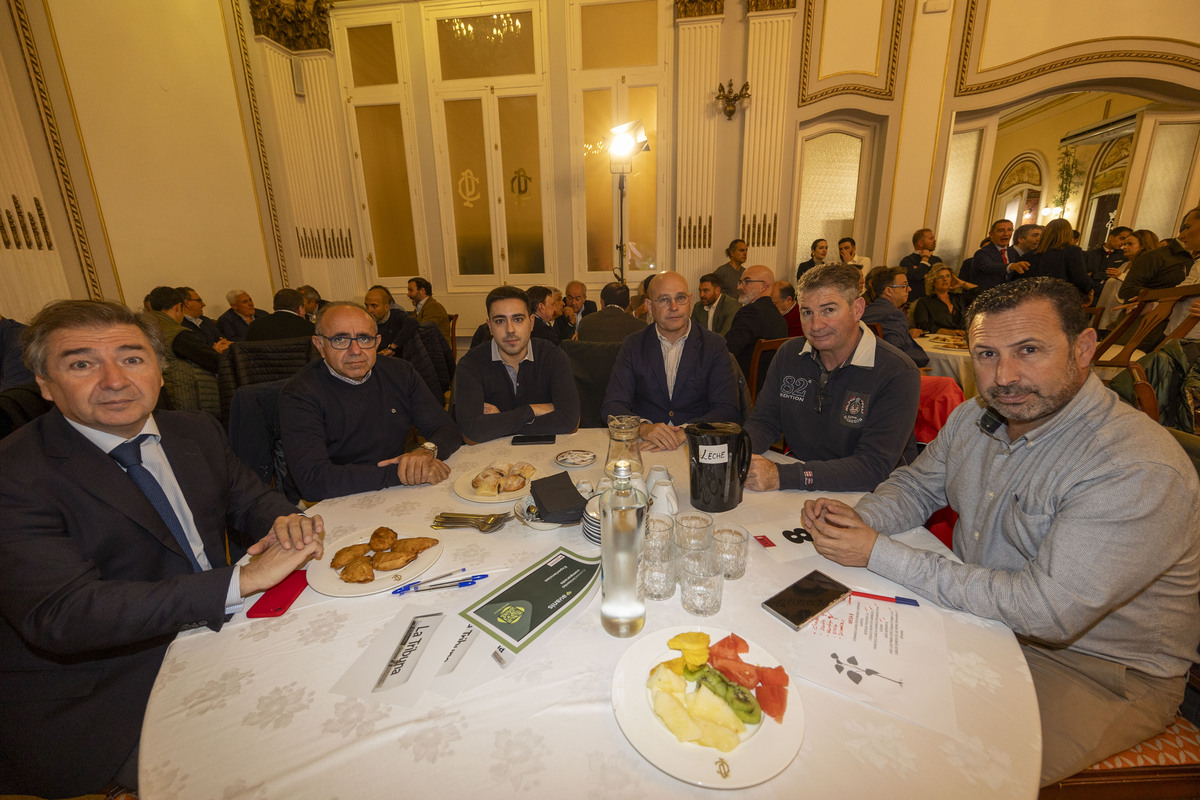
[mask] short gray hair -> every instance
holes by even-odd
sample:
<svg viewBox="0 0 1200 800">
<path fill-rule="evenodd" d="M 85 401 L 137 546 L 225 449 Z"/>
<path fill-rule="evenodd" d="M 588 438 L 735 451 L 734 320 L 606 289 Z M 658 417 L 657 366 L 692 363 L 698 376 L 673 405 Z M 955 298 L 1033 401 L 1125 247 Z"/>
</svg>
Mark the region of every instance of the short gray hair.
<svg viewBox="0 0 1200 800">
<path fill-rule="evenodd" d="M 234 305 L 238 297 L 242 294 L 249 294 L 245 289 L 231 289 L 226 294 L 226 299 L 230 307 Z"/>
<path fill-rule="evenodd" d="M 370 320 L 372 326 L 376 328 L 376 333 L 378 333 L 378 329 L 376 321 L 366 309 L 364 305 L 348 301 L 336 301 L 328 303 L 320 308 L 316 313 L 314 322 L 316 334 L 320 335 L 324 333 L 322 324 L 326 315 L 336 309 L 349 307 L 362 311 Z"/>
<path fill-rule="evenodd" d="M 139 328 L 149 341 L 161 369 L 164 357 L 163 340 L 159 326 L 150 314 L 136 314 L 125 306 L 112 301 L 98 300 L 60 300 L 49 303 L 37 313 L 29 325 L 22 333 L 23 360 L 27 368 L 36 376 L 47 377 L 48 350 L 50 337 L 58 330 L 93 329 L 104 329 L 122 325 L 129 325 Z"/>
<path fill-rule="evenodd" d="M 836 290 L 845 298 L 848 304 L 852 305 L 859 296 L 859 271 L 854 267 L 839 263 L 819 265 L 803 273 L 796 288 L 803 302 L 803 295 L 811 291 L 828 288 Z"/>
</svg>

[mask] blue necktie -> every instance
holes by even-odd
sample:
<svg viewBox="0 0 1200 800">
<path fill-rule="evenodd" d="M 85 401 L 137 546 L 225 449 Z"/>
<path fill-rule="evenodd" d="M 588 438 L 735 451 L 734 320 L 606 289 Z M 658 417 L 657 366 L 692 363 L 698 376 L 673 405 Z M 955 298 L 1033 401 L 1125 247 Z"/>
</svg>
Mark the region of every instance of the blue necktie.
<svg viewBox="0 0 1200 800">
<path fill-rule="evenodd" d="M 114 448 L 109 454 L 119 464 L 124 467 L 128 475 L 147 498 L 172 533 L 188 559 L 195 573 L 202 571 L 180 521 L 161 486 L 150 471 L 142 465 L 141 444 L 152 434 L 142 434 L 137 437 Z"/>
</svg>

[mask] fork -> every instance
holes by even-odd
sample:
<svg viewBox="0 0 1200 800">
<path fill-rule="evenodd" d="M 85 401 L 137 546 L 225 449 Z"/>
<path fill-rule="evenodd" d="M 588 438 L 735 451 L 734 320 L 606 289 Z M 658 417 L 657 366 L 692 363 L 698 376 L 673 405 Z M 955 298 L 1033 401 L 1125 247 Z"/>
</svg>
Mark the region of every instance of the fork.
<svg viewBox="0 0 1200 800">
<path fill-rule="evenodd" d="M 504 526 L 508 521 L 507 519 L 498 519 L 488 522 L 477 519 L 447 520 L 436 519 L 429 527 L 439 530 L 453 528 L 471 527 L 476 529 L 483 533 L 489 533 L 498 530 Z"/>
<path fill-rule="evenodd" d="M 476 514 L 452 512 L 442 512 L 436 517 L 436 521 L 479 521 L 485 524 L 490 524 L 499 521 L 507 521 L 513 519 L 513 513 Z"/>
</svg>

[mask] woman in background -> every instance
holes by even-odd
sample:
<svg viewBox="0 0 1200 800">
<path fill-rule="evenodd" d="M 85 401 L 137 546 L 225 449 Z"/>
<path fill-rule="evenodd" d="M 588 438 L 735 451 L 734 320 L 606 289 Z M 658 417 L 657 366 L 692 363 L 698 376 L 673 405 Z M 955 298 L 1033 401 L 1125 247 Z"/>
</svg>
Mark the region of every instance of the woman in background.
<svg viewBox="0 0 1200 800">
<path fill-rule="evenodd" d="M 1121 246 L 1126 260 L 1120 266 L 1107 268 L 1107 279 L 1102 288 L 1099 300 L 1094 304 L 1105 309 L 1098 323 L 1100 330 L 1109 330 L 1117 320 L 1119 312 L 1117 308 L 1121 303 L 1118 293 L 1128 271 L 1137 258 L 1160 246 L 1160 241 L 1154 232 L 1144 229 L 1139 229 L 1126 235 Z"/>
<path fill-rule="evenodd" d="M 798 281 L 803 273 L 814 267 L 824 264 L 828 249 L 828 242 L 824 239 L 817 239 L 812 244 L 810 250 L 810 259 L 800 264 L 797 269 L 796 278 Z"/>
<path fill-rule="evenodd" d="M 964 329 L 964 315 L 975 295 L 976 285 L 965 282 L 958 278 L 946 264 L 936 264 L 925 277 L 925 295 L 918 299 L 914 307 L 913 315 L 915 327 L 921 328 L 926 334 L 934 333 L 942 329 L 960 331 Z"/>
<path fill-rule="evenodd" d="M 1052 277 L 1068 281 L 1078 289 L 1085 300 L 1089 299 L 1092 289 L 1082 249 L 1074 244 L 1073 230 L 1070 223 L 1061 218 L 1053 220 L 1045 227 L 1037 248 L 1023 257 L 1031 265 L 1024 273 L 1008 272 L 1008 280 L 1037 277 Z"/>
</svg>

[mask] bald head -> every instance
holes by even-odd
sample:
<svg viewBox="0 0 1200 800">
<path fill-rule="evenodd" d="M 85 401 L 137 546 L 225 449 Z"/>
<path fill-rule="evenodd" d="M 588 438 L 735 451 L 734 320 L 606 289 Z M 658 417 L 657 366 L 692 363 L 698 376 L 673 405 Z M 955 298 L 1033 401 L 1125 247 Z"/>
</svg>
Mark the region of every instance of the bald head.
<svg viewBox="0 0 1200 800">
<path fill-rule="evenodd" d="M 754 265 L 746 268 L 739 283 L 739 300 L 745 305 L 753 302 L 762 296 L 769 296 L 775 279 L 774 274 L 766 267 L 762 265 Z"/>
<path fill-rule="evenodd" d="M 666 272 L 654 277 L 646 290 L 652 317 L 660 333 L 670 341 L 674 341 L 686 331 L 691 311 L 692 299 L 687 282 L 681 275 L 675 272 Z"/>
</svg>

